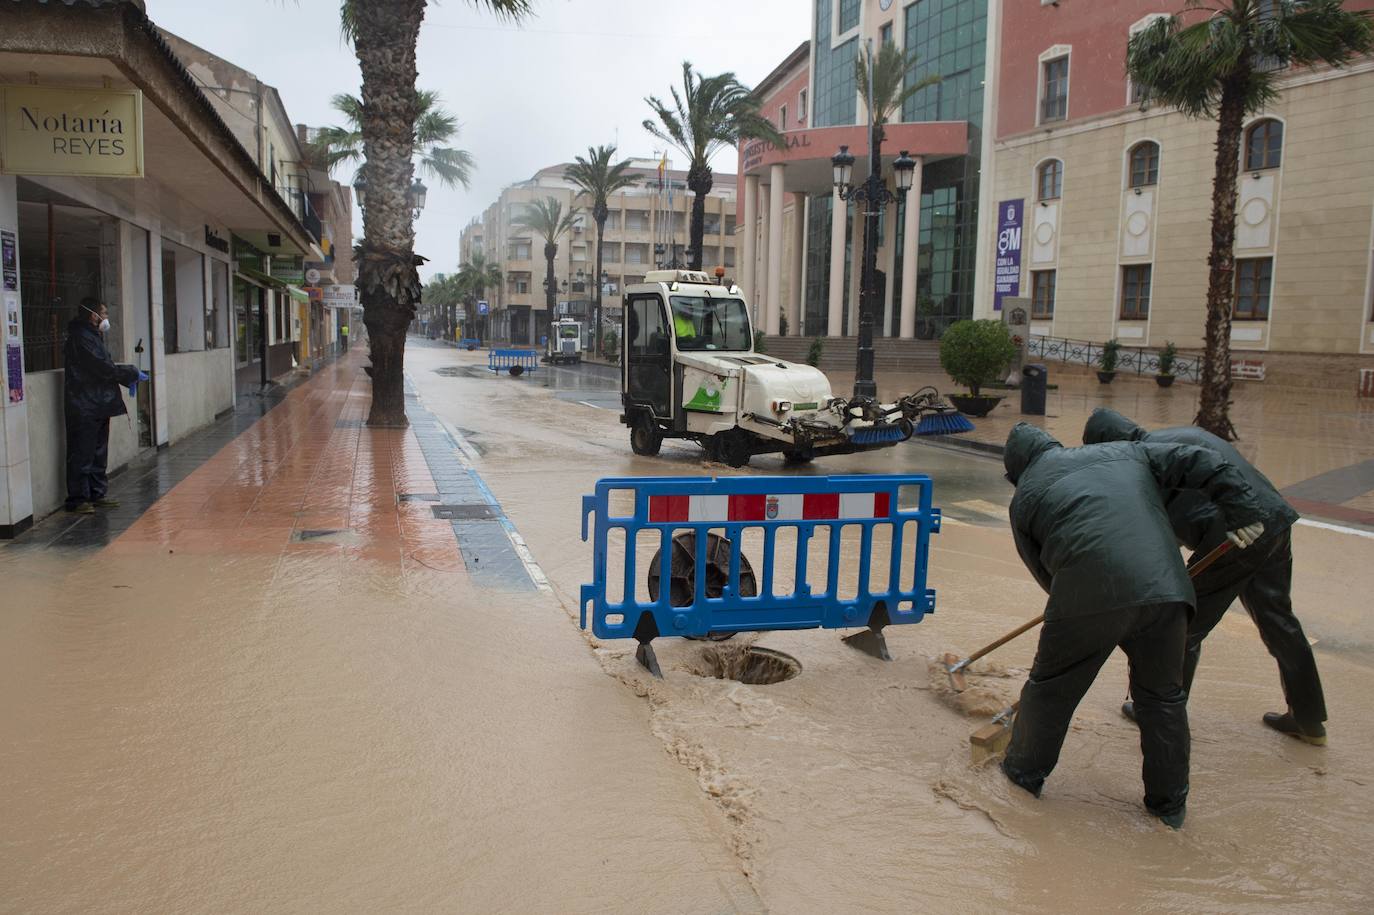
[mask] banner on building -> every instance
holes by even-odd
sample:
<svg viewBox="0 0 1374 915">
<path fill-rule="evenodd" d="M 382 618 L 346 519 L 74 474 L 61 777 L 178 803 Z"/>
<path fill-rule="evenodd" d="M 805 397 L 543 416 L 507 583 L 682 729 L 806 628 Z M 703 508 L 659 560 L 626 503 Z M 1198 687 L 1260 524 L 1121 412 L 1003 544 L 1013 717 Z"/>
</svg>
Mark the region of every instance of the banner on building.
<svg viewBox="0 0 1374 915">
<path fill-rule="evenodd" d="M 142 106 L 142 94 L 137 90 L 0 86 L 0 104 L 3 108 L 3 128 L 0 132 L 0 170 L 7 174 L 144 178 Z"/>
<path fill-rule="evenodd" d="M 998 206 L 998 226 L 995 280 L 994 311 L 1002 310 L 1004 298 L 1020 296 L 1021 255 L 1023 232 L 1023 217 L 1024 199 L 1001 201 Z"/>
<path fill-rule="evenodd" d="M 305 285 L 305 274 L 303 258 L 299 256 L 286 256 L 272 255 L 271 260 L 270 275 L 281 282 L 290 285 L 300 286 Z"/>
<path fill-rule="evenodd" d="M 331 285 L 322 287 L 322 298 L 324 306 L 334 308 L 355 308 L 358 304 L 356 287 L 351 285 Z"/>
<path fill-rule="evenodd" d="M 3 230 L 0 234 L 0 261 L 3 265 L 3 290 L 9 292 L 18 291 L 17 236 L 13 231 Z"/>
</svg>

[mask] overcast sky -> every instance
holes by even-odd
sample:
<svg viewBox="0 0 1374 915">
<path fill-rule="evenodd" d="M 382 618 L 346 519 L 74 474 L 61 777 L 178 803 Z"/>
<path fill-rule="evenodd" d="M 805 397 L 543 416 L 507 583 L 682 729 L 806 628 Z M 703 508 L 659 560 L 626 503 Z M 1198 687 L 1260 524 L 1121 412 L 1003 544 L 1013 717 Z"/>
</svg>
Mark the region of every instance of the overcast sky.
<svg viewBox="0 0 1374 915">
<path fill-rule="evenodd" d="M 440 91 L 445 107 L 464 125 L 456 145 L 476 156 L 477 171 L 469 191 L 430 187 L 428 204 L 419 221 L 417 251 L 431 260 L 423 276 L 456 269 L 460 228 L 494 201 L 502 186 L 529 178 L 539 168 L 569 159 L 592 144 L 616 143 L 624 156 L 650 156 L 656 143 L 640 126 L 649 112 L 644 95 L 667 96 L 670 85 L 680 84 L 682 59 L 708 74 L 730 69 L 752 87 L 808 36 L 811 0 L 533 0 L 537 13 L 521 26 L 500 22 L 463 0 L 431 1 L 419 44 L 419 86 Z M 279 90 L 291 119 L 315 126 L 340 122 L 328 101 L 334 92 L 358 93 L 360 79 L 353 51 L 340 42 L 337 25 L 338 0 L 238 0 L 214 4 L 201 0 L 147 0 L 148 14 L 157 24 L 249 70 Z M 711 163 L 719 172 L 735 171 L 734 152 L 726 150 Z M 349 182 L 352 172 L 340 172 L 335 178 Z"/>
</svg>

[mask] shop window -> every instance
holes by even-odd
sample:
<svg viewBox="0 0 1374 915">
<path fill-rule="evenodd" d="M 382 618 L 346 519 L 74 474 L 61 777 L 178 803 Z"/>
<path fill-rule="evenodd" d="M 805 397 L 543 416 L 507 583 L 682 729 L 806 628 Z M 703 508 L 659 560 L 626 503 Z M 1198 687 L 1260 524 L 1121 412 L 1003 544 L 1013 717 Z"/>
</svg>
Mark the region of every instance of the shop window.
<svg viewBox="0 0 1374 915">
<path fill-rule="evenodd" d="M 1265 119 L 1256 123 L 1249 128 L 1246 134 L 1246 170 L 1251 171 L 1278 168 L 1281 163 L 1284 127 L 1281 122 L 1271 119 Z"/>
<path fill-rule="evenodd" d="M 1233 311 L 1233 320 L 1264 321 L 1268 319 L 1271 293 L 1273 261 L 1271 257 L 1240 259 L 1236 261 L 1235 282 L 1235 297 Z"/>
<path fill-rule="evenodd" d="M 1156 185 L 1158 181 L 1159 159 L 1159 145 L 1151 141 L 1144 141 L 1132 148 L 1130 155 L 1130 188 L 1139 188 Z"/>
<path fill-rule="evenodd" d="M 1043 319 L 1053 319 L 1054 311 L 1056 284 L 1056 270 L 1032 271 L 1032 287 L 1033 291 L 1032 308 L 1032 318 Z"/>
<path fill-rule="evenodd" d="M 1037 201 L 1043 201 L 1055 200 L 1061 198 L 1063 165 L 1059 159 L 1052 159 L 1045 162 L 1039 167 L 1037 175 Z"/>
<path fill-rule="evenodd" d="M 1152 270 L 1152 265 L 1132 265 L 1122 267 L 1122 286 L 1120 316 L 1120 320 L 1146 320 L 1149 316 Z"/>
<path fill-rule="evenodd" d="M 288 293 L 283 289 L 274 292 L 274 320 L 272 342 L 276 344 L 288 342 L 292 339 L 291 314 L 291 305 L 292 301 Z"/>
<path fill-rule="evenodd" d="M 235 325 L 234 330 L 236 365 L 246 366 L 260 359 L 262 338 L 260 302 L 263 292 L 261 288 L 236 277 L 233 282 L 234 314 Z"/>
<path fill-rule="evenodd" d="M 205 260 L 204 255 L 163 238 L 161 255 L 164 352 L 169 354 L 201 351 L 205 349 L 209 333 L 206 326 L 207 306 L 205 295 Z"/>
<path fill-rule="evenodd" d="M 1041 102 L 1041 123 L 1063 120 L 1067 117 L 1069 58 L 1066 56 L 1043 62 L 1043 80 Z"/>
<path fill-rule="evenodd" d="M 207 349 L 223 348 L 229 346 L 227 325 L 228 309 L 228 292 L 229 288 L 228 265 L 217 261 L 210 261 L 211 297 L 207 304 L 205 334 Z"/>
</svg>

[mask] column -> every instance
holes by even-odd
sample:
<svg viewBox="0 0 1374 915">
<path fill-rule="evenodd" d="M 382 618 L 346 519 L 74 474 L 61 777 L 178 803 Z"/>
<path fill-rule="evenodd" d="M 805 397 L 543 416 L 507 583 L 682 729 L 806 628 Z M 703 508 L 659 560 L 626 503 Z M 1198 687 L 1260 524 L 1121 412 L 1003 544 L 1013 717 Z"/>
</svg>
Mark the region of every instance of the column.
<svg viewBox="0 0 1374 915">
<path fill-rule="evenodd" d="M 766 333 L 775 336 L 779 333 L 782 298 L 783 255 L 785 236 L 783 217 L 785 197 L 785 165 L 775 163 L 770 169 L 768 236 L 767 305 L 765 315 Z"/>
<path fill-rule="evenodd" d="M 900 295 L 900 337 L 905 338 L 915 337 L 917 291 L 921 188 L 923 161 L 922 157 L 915 157 L 916 165 L 911 189 L 907 194 L 904 223 L 903 264 L 903 280 Z"/>
<path fill-rule="evenodd" d="M 849 311 L 847 323 L 847 335 L 857 337 L 861 299 L 861 289 L 864 237 L 864 211 L 866 204 L 855 204 L 852 223 L 849 288 Z"/>
<path fill-rule="evenodd" d="M 0 539 L 12 539 L 32 525 L 33 516 L 32 470 L 29 445 L 27 380 L 24 375 L 22 312 L 18 283 L 14 290 L 7 290 L 0 284 L 0 372 L 4 389 L 0 391 Z M 16 177 L 0 174 L 0 226 L 6 245 L 14 245 L 16 279 L 23 266 L 18 260 L 18 214 Z M 61 422 L 60 406 L 52 422 Z M 14 393 L 23 391 L 16 401 Z"/>
<path fill-rule="evenodd" d="M 756 235 L 758 180 L 757 176 L 746 175 L 744 179 L 743 212 L 737 226 L 737 237 L 742 236 L 742 244 L 738 245 L 736 252 L 740 285 L 748 302 L 752 304 L 755 300 L 754 295 L 754 273 L 756 250 Z"/>
<path fill-rule="evenodd" d="M 832 210 L 830 252 L 830 267 L 827 309 L 827 336 L 838 337 L 843 334 L 843 320 L 844 273 L 847 203 L 839 196 L 838 191 L 832 191 Z"/>
<path fill-rule="evenodd" d="M 886 206 L 882 215 L 883 225 L 883 237 L 885 242 L 882 261 L 884 273 L 883 308 L 881 316 L 875 316 L 879 336 L 895 336 L 892 319 L 897 306 L 894 297 L 896 254 L 896 233 L 898 204 L 894 201 Z"/>
<path fill-rule="evenodd" d="M 805 290 L 805 267 L 808 218 L 810 209 L 810 197 L 805 194 L 793 194 L 793 261 L 790 265 L 791 275 L 787 315 L 790 335 L 802 336 Z"/>
<path fill-rule="evenodd" d="M 766 305 L 769 292 L 769 278 L 767 266 L 767 257 L 770 247 L 769 202 L 771 195 L 767 184 L 760 183 L 757 209 L 760 216 L 758 229 L 760 234 L 756 254 L 757 259 L 754 266 L 756 293 L 754 298 L 750 300 L 755 320 L 755 326 L 765 330 Z"/>
</svg>

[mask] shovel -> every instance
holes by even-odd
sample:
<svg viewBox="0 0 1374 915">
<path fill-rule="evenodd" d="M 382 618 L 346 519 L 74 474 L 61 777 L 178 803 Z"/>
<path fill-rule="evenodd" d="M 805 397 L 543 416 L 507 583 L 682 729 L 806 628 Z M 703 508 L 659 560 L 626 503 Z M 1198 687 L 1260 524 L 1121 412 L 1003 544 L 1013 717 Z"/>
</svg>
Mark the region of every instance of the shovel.
<svg viewBox="0 0 1374 915">
<path fill-rule="evenodd" d="M 975 661 L 1043 622 L 1044 613 L 1020 626 L 965 658 L 959 659 L 952 653 L 946 653 L 942 657 L 951 685 L 955 692 L 963 692 L 968 687 L 964 671 Z"/>
<path fill-rule="evenodd" d="M 1005 750 L 1010 740 L 1012 723 L 1019 706 L 1019 699 L 1000 712 L 987 724 L 981 727 L 970 735 L 971 752 L 976 763 Z M 1188 569 L 1189 578 L 1193 580 L 1234 547 L 1230 539 L 1224 541 Z M 962 669 L 970 662 L 1043 621 L 1043 615 L 1041 615 L 961 663 L 959 676 L 962 680 Z M 955 675 L 951 672 L 951 683 Z"/>
</svg>

